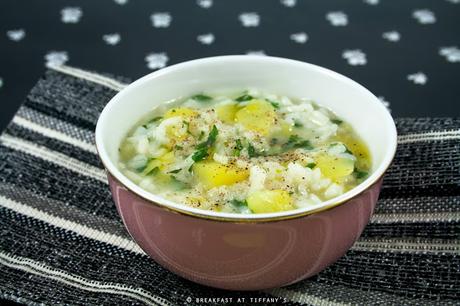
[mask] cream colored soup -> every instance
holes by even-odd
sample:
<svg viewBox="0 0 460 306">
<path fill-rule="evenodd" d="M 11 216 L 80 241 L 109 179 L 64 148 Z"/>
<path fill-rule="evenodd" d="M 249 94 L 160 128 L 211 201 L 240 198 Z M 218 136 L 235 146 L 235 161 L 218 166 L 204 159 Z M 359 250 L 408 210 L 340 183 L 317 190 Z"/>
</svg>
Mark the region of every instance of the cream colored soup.
<svg viewBox="0 0 460 306">
<path fill-rule="evenodd" d="M 120 146 L 120 168 L 128 178 L 146 190 L 178 203 L 207 210 L 240 213 L 264 213 L 290 210 L 315 204 L 338 196 L 356 186 L 367 177 L 371 166 L 369 151 L 349 124 L 340 119 L 330 111 L 310 101 L 264 93 L 253 89 L 234 95 L 200 93 L 190 97 L 166 103 L 154 110 L 132 128 Z"/>
</svg>

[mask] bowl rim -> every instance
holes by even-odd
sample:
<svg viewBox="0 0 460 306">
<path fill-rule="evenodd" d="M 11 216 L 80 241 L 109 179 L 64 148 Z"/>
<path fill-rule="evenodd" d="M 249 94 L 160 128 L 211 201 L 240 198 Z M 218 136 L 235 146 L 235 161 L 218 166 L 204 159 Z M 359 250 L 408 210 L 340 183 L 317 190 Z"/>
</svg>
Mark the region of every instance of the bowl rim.
<svg viewBox="0 0 460 306">
<path fill-rule="evenodd" d="M 172 212 L 208 220 L 242 223 L 253 223 L 277 221 L 298 218 L 334 208 L 351 200 L 374 186 L 384 175 L 395 157 L 397 144 L 397 132 L 393 118 L 383 104 L 379 102 L 378 98 L 362 85 L 343 75 L 329 69 L 313 64 L 285 58 L 268 56 L 252 55 L 224 55 L 197 59 L 176 64 L 148 74 L 131 83 L 119 92 L 108 102 L 99 116 L 96 126 L 95 135 L 96 148 L 100 159 L 108 174 L 125 188 L 139 197 L 159 208 Z M 282 212 L 255 214 L 245 214 L 218 212 L 191 207 L 169 200 L 143 189 L 127 178 L 111 160 L 104 146 L 103 125 L 109 115 L 113 106 L 129 92 L 162 75 L 179 71 L 184 68 L 207 63 L 218 62 L 223 60 L 230 61 L 260 61 L 275 62 L 287 64 L 301 65 L 340 80 L 374 98 L 370 103 L 376 103 L 377 107 L 383 112 L 388 122 L 390 139 L 388 149 L 382 161 L 372 174 L 357 186 L 339 196 L 315 205 Z"/>
</svg>

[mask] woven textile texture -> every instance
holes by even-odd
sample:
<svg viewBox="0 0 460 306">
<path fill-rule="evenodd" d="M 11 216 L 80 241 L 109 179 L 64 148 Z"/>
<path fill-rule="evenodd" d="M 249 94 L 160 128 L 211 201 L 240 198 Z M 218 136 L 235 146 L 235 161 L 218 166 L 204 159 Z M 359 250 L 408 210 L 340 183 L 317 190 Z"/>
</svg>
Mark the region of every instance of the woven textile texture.
<svg viewBox="0 0 460 306">
<path fill-rule="evenodd" d="M 191 305 L 204 304 L 195 298 L 232 298 L 234 302 L 240 297 L 253 304 L 260 300 L 288 304 L 327 305 L 351 304 L 386 305 L 460 305 L 460 118 L 401 118 L 396 120 L 399 134 L 397 156 L 387 175 L 375 214 L 359 240 L 345 256 L 317 276 L 290 286 L 261 292 L 232 292 L 205 287 L 185 280 L 167 271 L 144 254 L 125 231 L 110 195 L 104 171 L 98 159 L 93 141 L 95 123 L 102 108 L 127 80 L 94 74 L 63 66 L 49 71 L 32 90 L 24 104 L 0 138 L 0 297 L 27 304 L 118 305 L 142 305 L 149 304 L 172 305 Z"/>
</svg>

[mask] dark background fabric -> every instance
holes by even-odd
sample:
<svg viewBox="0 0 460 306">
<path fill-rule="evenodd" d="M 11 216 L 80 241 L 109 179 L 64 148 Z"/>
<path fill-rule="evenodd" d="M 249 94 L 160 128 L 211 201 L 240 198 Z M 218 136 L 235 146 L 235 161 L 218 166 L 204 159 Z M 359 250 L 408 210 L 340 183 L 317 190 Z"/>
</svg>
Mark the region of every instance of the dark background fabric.
<svg viewBox="0 0 460 306">
<path fill-rule="evenodd" d="M 243 54 L 249 51 L 263 51 L 268 55 L 287 57 L 321 65 L 349 76 L 389 102 L 394 117 L 451 116 L 460 114 L 459 96 L 460 60 L 449 61 L 439 53 L 442 47 L 460 47 L 460 0 L 355 0 L 351 1 L 335 0 L 248 0 L 214 0 L 209 8 L 200 7 L 195 0 L 52 0 L 40 1 L 18 0 L 1 0 L 0 5 L 0 77 L 3 81 L 0 91 L 1 110 L 0 115 L 0 129 L 4 128 L 36 80 L 43 74 L 46 54 L 51 51 L 67 51 L 69 65 L 126 76 L 135 79 L 150 72 L 145 59 L 147 54 L 165 52 L 169 59 L 167 65 L 202 57 L 227 54 Z M 341 55 L 346 49 L 361 50 L 366 54 L 367 64 L 351 66 Z M 149 16 L 156 12 L 167 12 L 173 18 L 168 28 L 155 28 Z M 60 12 L 67 7 L 79 8 L 82 14 L 77 23 L 63 23 Z M 244 27 L 239 19 L 239 14 L 252 11 L 260 16 L 260 24 L 255 27 Z M 341 11 L 347 15 L 348 23 L 344 26 L 333 26 L 326 17 L 327 13 Z M 434 23 L 421 23 L 412 15 L 421 8 L 434 13 Z M 408 75 L 423 71 L 429 80 L 423 85 L 407 80 Z M 118 32 L 122 39 L 115 45 L 106 44 L 101 36 Z M 20 41 L 12 41 L 6 32 L 22 28 L 26 34 Z M 216 40 L 208 45 L 197 42 L 197 35 L 212 33 Z M 305 32 L 308 36 L 306 43 L 297 43 L 290 39 L 291 34 Z M 400 40 L 393 42 L 383 38 L 382 33 L 393 30 L 400 34 Z"/>
</svg>

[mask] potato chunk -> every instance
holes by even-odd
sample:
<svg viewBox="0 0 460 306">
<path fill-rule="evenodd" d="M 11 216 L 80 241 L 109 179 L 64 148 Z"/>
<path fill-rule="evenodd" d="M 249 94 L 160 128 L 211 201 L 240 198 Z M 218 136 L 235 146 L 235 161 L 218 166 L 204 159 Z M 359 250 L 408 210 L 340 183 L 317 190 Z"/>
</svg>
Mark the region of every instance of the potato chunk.
<svg viewBox="0 0 460 306">
<path fill-rule="evenodd" d="M 333 180 L 339 179 L 350 174 L 354 171 L 354 162 L 352 159 L 334 156 L 328 155 L 321 155 L 317 157 L 316 162 L 317 167 L 319 167 L 323 175 Z"/>
<path fill-rule="evenodd" d="M 232 165 L 223 165 L 213 161 L 202 161 L 194 164 L 193 168 L 194 174 L 200 183 L 201 182 L 208 189 L 224 185 L 231 185 L 235 183 L 243 181 L 247 179 L 249 175 L 248 171 L 237 167 Z"/>
<path fill-rule="evenodd" d="M 195 110 L 185 107 L 180 107 L 178 108 L 173 108 L 169 110 L 164 114 L 164 118 L 167 119 L 172 117 L 181 116 L 185 118 L 189 118 L 194 116 L 198 114 L 197 113 Z"/>
<path fill-rule="evenodd" d="M 223 122 L 227 124 L 234 124 L 235 122 L 235 115 L 238 110 L 238 107 L 234 104 L 223 104 L 225 105 L 221 105 L 216 108 L 217 117 Z"/>
<path fill-rule="evenodd" d="M 288 192 L 283 190 L 261 190 L 251 193 L 247 198 L 248 207 L 250 208 L 253 213 L 266 213 L 283 211 L 290 210 L 295 208 L 292 202 L 292 200 Z"/>
<path fill-rule="evenodd" d="M 236 122 L 240 123 L 243 127 L 247 129 L 258 133 L 264 136 L 268 136 L 270 129 L 275 123 L 276 115 L 274 108 L 271 104 L 265 101 L 261 100 L 256 100 L 254 99 L 247 105 L 241 109 L 236 113 L 235 118 Z"/>
</svg>

